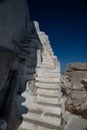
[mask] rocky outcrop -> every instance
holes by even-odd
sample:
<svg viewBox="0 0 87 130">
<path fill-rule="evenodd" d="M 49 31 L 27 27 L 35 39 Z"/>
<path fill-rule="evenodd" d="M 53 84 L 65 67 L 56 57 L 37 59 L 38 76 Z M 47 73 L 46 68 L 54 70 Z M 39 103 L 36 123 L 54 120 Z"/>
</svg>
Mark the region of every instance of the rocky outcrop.
<svg viewBox="0 0 87 130">
<path fill-rule="evenodd" d="M 66 106 L 69 111 L 78 113 L 78 110 L 80 114 L 85 110 L 87 110 L 87 63 L 71 63 L 73 64 L 68 64 L 67 67 L 67 71 L 64 75 L 63 74 L 61 79 L 62 89 L 64 94 L 67 98 Z"/>
<path fill-rule="evenodd" d="M 87 130 L 87 119 L 84 119 L 79 116 L 74 115 L 69 113 L 69 112 L 66 111 L 66 112 L 64 116 L 65 122 L 66 120 L 66 126 L 65 124 L 64 130 Z"/>
<path fill-rule="evenodd" d="M 78 71 L 87 71 L 87 63 L 84 63 L 78 62 L 76 63 L 71 63 L 66 66 L 66 68 L 67 72 Z"/>
</svg>

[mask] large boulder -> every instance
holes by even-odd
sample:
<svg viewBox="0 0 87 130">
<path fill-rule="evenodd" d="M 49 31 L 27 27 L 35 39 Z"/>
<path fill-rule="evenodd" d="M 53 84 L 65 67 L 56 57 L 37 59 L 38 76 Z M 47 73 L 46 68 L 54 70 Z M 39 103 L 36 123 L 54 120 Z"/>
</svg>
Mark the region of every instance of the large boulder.
<svg viewBox="0 0 87 130">
<path fill-rule="evenodd" d="M 0 0 L 0 46 L 2 46 L 13 49 L 14 48 L 14 44 L 13 46 L 12 41 L 16 40 L 15 41 L 21 40 L 20 39 L 26 28 L 26 22 L 27 24 L 27 28 L 29 31 L 30 27 L 30 19 L 28 7 L 27 2 L 27 0 Z"/>
<path fill-rule="evenodd" d="M 81 111 L 87 110 L 87 63 L 71 63 L 73 64 L 68 64 L 67 66 L 67 70 L 64 75 L 61 76 L 61 81 L 62 89 L 64 96 L 68 97 L 67 98 L 66 105 L 66 109 L 70 111 L 71 112 L 76 113 L 76 111 L 80 111 L 81 114 L 83 112 Z M 87 115 L 86 113 L 86 117 L 87 119 Z"/>
<path fill-rule="evenodd" d="M 87 71 L 87 63 L 84 63 L 78 62 L 76 63 L 72 63 L 68 64 L 66 68 L 68 72 L 77 71 Z"/>
</svg>

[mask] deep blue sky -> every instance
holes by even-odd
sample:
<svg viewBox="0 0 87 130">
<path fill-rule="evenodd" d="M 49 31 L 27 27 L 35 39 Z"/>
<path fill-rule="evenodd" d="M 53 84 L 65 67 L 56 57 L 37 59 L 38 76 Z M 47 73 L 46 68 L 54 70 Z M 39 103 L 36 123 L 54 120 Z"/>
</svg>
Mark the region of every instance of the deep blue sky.
<svg viewBox="0 0 87 130">
<path fill-rule="evenodd" d="M 55 54 L 57 55 L 61 63 L 61 68 L 63 73 L 65 70 L 66 64 L 74 62 L 87 62 L 87 4 L 86 0 L 64 0 L 29 0 L 29 5 L 31 18 L 32 22 L 34 20 L 39 21 L 41 30 L 46 32 L 49 36 L 50 41 Z"/>
</svg>

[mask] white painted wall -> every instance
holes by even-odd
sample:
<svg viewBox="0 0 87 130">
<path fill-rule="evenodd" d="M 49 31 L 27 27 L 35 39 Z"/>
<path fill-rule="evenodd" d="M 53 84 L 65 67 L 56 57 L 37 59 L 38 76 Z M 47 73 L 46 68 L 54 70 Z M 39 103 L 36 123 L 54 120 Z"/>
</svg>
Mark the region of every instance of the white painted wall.
<svg viewBox="0 0 87 130">
<path fill-rule="evenodd" d="M 22 36 L 25 29 L 25 18 L 27 14 L 28 18 L 28 30 L 30 27 L 29 28 L 30 19 L 29 12 L 27 2 L 26 0 L 5 0 L 4 2 L 0 3 L 0 46 L 4 46 L 9 48 L 13 48 L 12 41 L 12 39 L 19 40 Z"/>
</svg>

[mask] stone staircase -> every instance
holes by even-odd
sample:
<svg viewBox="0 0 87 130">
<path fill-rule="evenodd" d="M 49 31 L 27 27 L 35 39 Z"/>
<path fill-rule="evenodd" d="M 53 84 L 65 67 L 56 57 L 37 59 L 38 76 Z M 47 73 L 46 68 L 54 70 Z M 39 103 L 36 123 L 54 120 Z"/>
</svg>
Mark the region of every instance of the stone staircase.
<svg viewBox="0 0 87 130">
<path fill-rule="evenodd" d="M 54 54 L 48 41 L 48 37 L 46 37 L 44 33 L 40 32 L 38 34 L 38 29 L 37 31 L 38 35 L 43 47 L 43 52 L 38 56 L 37 57 L 37 64 L 36 68 L 32 68 L 28 67 L 27 72 L 30 77 L 31 77 L 31 74 L 35 74 L 35 77 L 34 84 L 30 85 L 30 80 L 32 81 L 32 79 L 28 79 L 27 80 L 26 90 L 22 93 L 22 96 L 26 99 L 24 100 L 26 101 L 21 104 L 27 108 L 27 112 L 24 114 L 22 114 L 23 120 L 23 121 L 19 127 L 18 130 L 62 130 L 62 108 L 61 97 L 62 95 L 60 85 L 60 66 L 58 61 Z M 28 38 L 28 34 L 27 34 L 24 36 Z M 45 38 L 45 41 L 43 41 L 43 38 Z M 25 40 L 24 43 L 26 43 Z"/>
<path fill-rule="evenodd" d="M 60 90 L 60 74 L 54 71 L 56 70 L 51 69 L 43 68 L 41 73 L 41 70 L 40 72 L 38 71 L 42 68 L 37 68 L 36 71 L 37 77 L 36 75 L 35 81 L 35 85 L 36 89 L 35 96 L 36 94 L 34 102 L 32 103 L 29 109 L 29 111 L 28 113 L 23 115 L 23 120 L 24 120 L 21 126 L 20 125 L 20 130 L 59 130 L 63 129 L 61 127 L 62 124 L 61 123 L 61 105 L 63 105 L 59 102 L 58 101 L 58 93 Z M 44 69 L 44 72 L 46 73 L 43 73 L 43 69 Z M 52 72 L 50 71 L 52 70 Z"/>
</svg>

